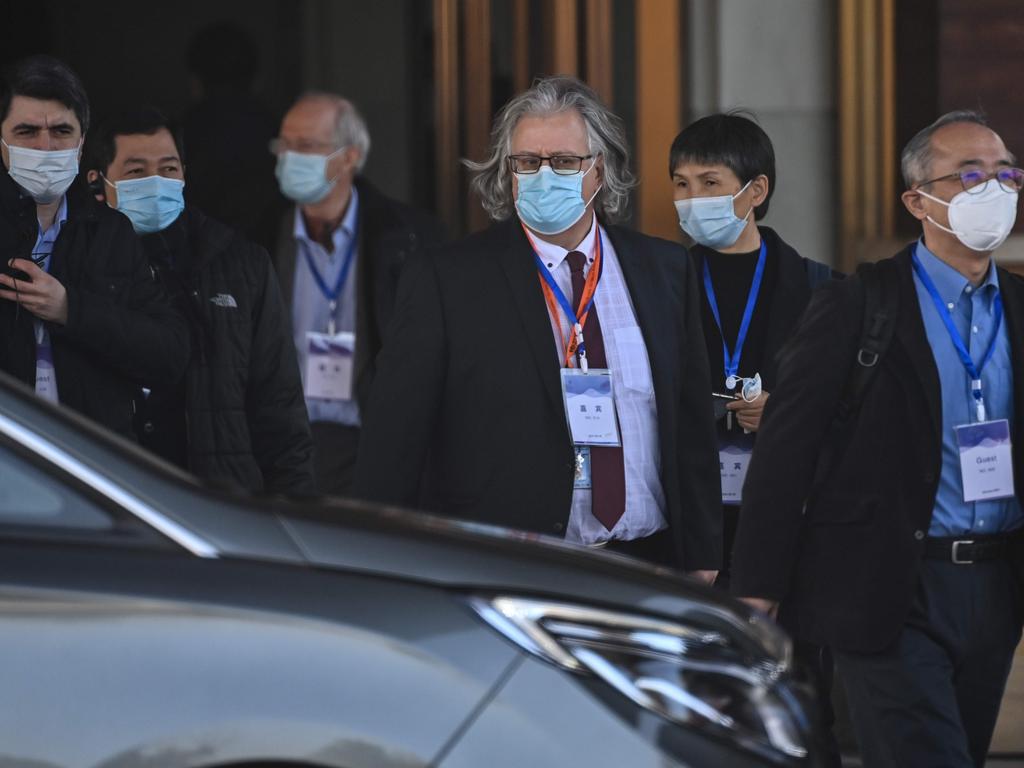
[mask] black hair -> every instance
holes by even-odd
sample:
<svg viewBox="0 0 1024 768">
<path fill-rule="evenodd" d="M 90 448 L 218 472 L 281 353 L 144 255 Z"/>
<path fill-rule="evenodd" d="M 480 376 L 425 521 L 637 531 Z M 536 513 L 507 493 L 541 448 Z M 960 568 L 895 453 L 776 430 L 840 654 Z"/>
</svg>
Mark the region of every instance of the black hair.
<svg viewBox="0 0 1024 768">
<path fill-rule="evenodd" d="M 90 109 L 87 95 L 83 83 L 76 73 L 61 61 L 53 57 L 40 54 L 21 59 L 4 72 L 3 82 L 0 86 L 0 122 L 7 119 L 14 96 L 19 96 L 50 101 L 57 101 L 75 113 L 84 135 L 89 129 Z"/>
<path fill-rule="evenodd" d="M 760 175 L 765 175 L 768 180 L 768 191 L 764 202 L 755 208 L 755 219 L 760 220 L 767 214 L 770 200 L 774 192 L 776 181 L 775 156 L 771 140 L 760 126 L 752 119 L 738 112 L 712 114 L 694 122 L 677 135 L 671 146 L 669 160 L 669 171 L 670 177 L 681 162 L 688 160 L 707 165 L 724 165 L 734 172 L 743 185 Z"/>
<path fill-rule="evenodd" d="M 177 123 L 156 107 L 147 106 L 117 113 L 101 121 L 87 141 L 85 156 L 87 169 L 98 171 L 105 174 L 116 155 L 116 137 L 127 135 L 153 135 L 163 129 L 168 130 L 172 137 L 181 162 L 185 162 L 183 141 Z"/>
</svg>

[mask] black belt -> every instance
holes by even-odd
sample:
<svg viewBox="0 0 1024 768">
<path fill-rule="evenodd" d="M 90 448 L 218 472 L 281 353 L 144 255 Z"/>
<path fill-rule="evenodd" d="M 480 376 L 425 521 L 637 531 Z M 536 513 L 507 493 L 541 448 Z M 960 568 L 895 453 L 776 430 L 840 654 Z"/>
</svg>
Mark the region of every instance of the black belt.
<svg viewBox="0 0 1024 768">
<path fill-rule="evenodd" d="M 973 536 L 965 535 L 961 537 L 928 537 L 925 541 L 924 557 L 931 559 L 940 560 L 960 565 L 965 565 L 1007 558 L 1016 551 L 1021 550 L 1023 540 L 1019 534 L 1000 536 Z"/>
</svg>

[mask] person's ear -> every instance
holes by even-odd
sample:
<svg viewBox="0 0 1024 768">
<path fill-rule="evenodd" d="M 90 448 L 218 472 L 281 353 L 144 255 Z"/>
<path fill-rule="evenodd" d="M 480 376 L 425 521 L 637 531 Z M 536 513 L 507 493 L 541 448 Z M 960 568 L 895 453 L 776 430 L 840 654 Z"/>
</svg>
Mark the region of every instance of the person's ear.
<svg viewBox="0 0 1024 768">
<path fill-rule="evenodd" d="M 764 203 L 768 197 L 770 189 L 769 181 L 766 175 L 762 174 L 757 176 L 752 180 L 750 185 L 752 193 L 751 203 L 753 208 L 756 208 Z"/>
<path fill-rule="evenodd" d="M 915 189 L 911 189 L 903 192 L 901 196 L 901 200 L 910 214 L 917 219 L 922 221 L 927 218 L 927 212 L 924 206 L 924 197 Z"/>
<path fill-rule="evenodd" d="M 105 202 L 106 198 L 106 192 L 104 182 L 98 171 L 94 170 L 88 170 L 87 177 L 88 187 L 98 202 Z"/>
</svg>

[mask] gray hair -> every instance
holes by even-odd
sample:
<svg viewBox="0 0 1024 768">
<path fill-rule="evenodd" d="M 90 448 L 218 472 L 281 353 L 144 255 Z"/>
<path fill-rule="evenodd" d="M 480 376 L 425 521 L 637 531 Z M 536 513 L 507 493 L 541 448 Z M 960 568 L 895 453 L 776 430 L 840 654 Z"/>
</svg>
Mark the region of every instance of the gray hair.
<svg viewBox="0 0 1024 768">
<path fill-rule="evenodd" d="M 931 142 L 933 135 L 940 129 L 948 125 L 959 123 L 972 123 L 988 127 L 987 119 L 982 112 L 971 110 L 956 110 L 944 114 L 931 124 L 917 133 L 906 145 L 901 154 L 901 170 L 905 184 L 908 189 L 929 180 L 931 164 L 933 160 Z"/>
<path fill-rule="evenodd" d="M 585 122 L 588 138 L 589 153 L 604 157 L 604 183 L 595 200 L 595 209 L 610 221 L 621 220 L 625 216 L 631 190 L 637 182 L 629 167 L 629 152 L 623 122 L 604 105 L 589 86 L 572 77 L 557 76 L 537 80 L 531 88 L 509 101 L 496 117 L 492 131 L 489 157 L 484 162 L 462 161 L 474 174 L 471 187 L 480 197 L 484 208 L 493 220 L 508 219 L 515 211 L 511 188 L 511 174 L 507 160 L 511 147 L 511 137 L 519 121 L 526 116 L 550 116 L 569 110 L 576 110 Z"/>
<path fill-rule="evenodd" d="M 296 103 L 311 101 L 322 102 L 334 108 L 336 112 L 334 134 L 337 149 L 353 145 L 359 150 L 360 156 L 356 167 L 356 171 L 361 171 L 365 165 L 371 145 L 370 136 L 364 119 L 358 110 L 352 102 L 336 94 L 315 91 L 311 91 L 302 95 Z"/>
</svg>

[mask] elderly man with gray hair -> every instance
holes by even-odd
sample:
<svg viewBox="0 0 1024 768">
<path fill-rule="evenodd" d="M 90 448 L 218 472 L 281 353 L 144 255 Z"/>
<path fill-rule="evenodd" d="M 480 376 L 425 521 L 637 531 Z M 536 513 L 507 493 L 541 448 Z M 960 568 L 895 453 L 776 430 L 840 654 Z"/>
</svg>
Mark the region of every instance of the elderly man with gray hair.
<svg viewBox="0 0 1024 768">
<path fill-rule="evenodd" d="M 307 93 L 284 115 L 279 136 L 271 146 L 278 159 L 276 173 L 282 193 L 295 203 L 283 223 L 274 259 L 282 291 L 289 308 L 315 446 L 314 463 L 318 491 L 342 495 L 350 490 L 359 441 L 362 409 L 366 405 L 383 332 L 390 318 L 400 269 L 410 255 L 445 239 L 440 225 L 428 215 L 385 196 L 360 175 L 370 150 L 370 135 L 363 119 L 352 102 L 329 93 Z"/>
<path fill-rule="evenodd" d="M 722 558 L 720 488 L 708 364 L 700 327 L 697 282 L 684 248 L 614 225 L 623 217 L 633 183 L 623 125 L 584 83 L 558 76 L 540 81 L 505 105 L 494 125 L 490 158 L 468 166 L 476 173 L 474 185 L 495 224 L 445 249 L 411 260 L 401 281 L 394 320 L 383 348 L 366 421 L 357 474 L 357 496 L 405 505 L 416 501 L 424 473 L 435 511 L 450 516 L 558 536 L 577 544 L 617 551 L 713 579 Z"/>
<path fill-rule="evenodd" d="M 895 257 L 861 267 L 853 279 L 824 284 L 814 296 L 791 342 L 780 353 L 776 389 L 768 403 L 747 477 L 733 557 L 732 591 L 771 614 L 781 605 L 800 639 L 831 647 L 845 685 L 865 767 L 983 766 L 1024 615 L 1021 567 L 1024 562 L 1024 518 L 1016 489 L 1022 478 L 1021 450 L 1012 447 L 1024 434 L 1024 279 L 997 267 L 992 256 L 1013 229 L 1024 175 L 1000 138 L 976 112 L 951 112 L 918 133 L 903 150 L 904 206 L 921 224 L 921 236 Z"/>
</svg>

